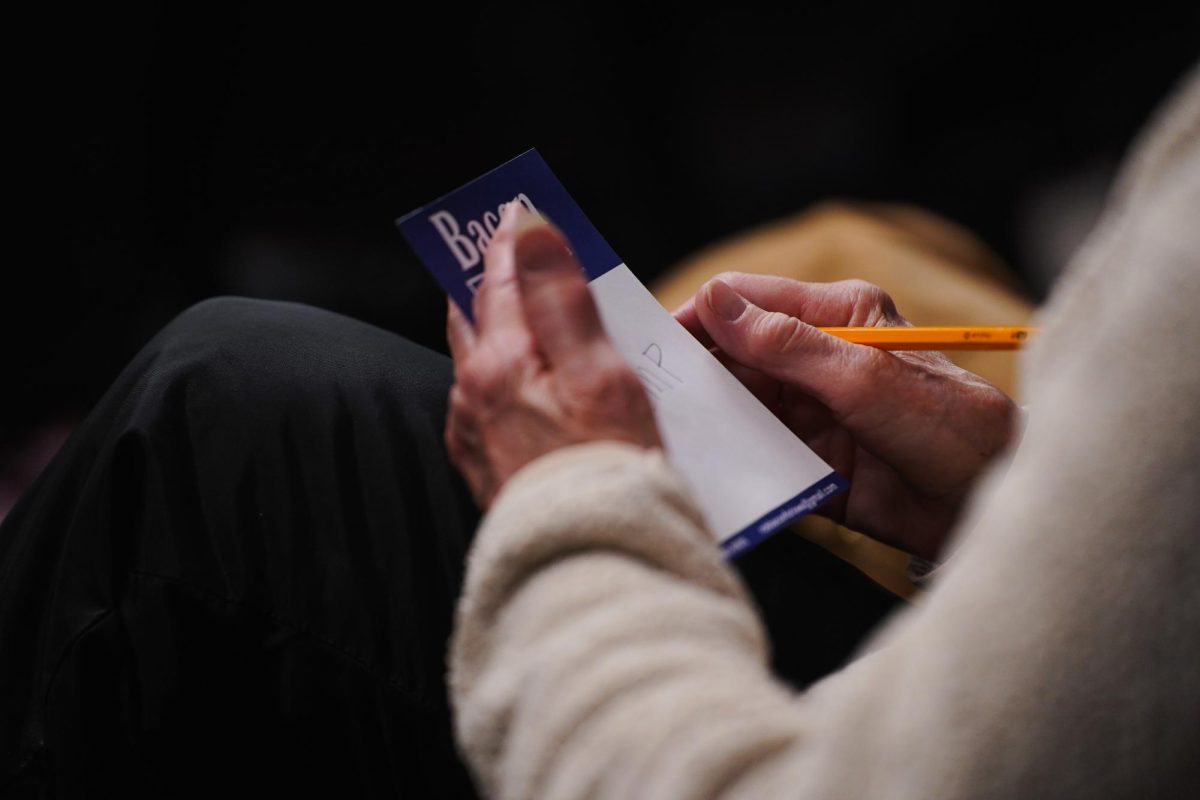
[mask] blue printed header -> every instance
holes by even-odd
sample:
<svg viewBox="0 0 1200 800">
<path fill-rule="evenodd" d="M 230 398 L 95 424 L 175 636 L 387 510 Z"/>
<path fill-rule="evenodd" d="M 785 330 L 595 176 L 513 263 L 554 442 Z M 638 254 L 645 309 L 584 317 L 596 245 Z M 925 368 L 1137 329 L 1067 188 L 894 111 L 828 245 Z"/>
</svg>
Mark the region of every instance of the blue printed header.
<svg viewBox="0 0 1200 800">
<path fill-rule="evenodd" d="M 566 236 L 590 281 L 621 264 L 620 259 L 587 218 L 536 150 L 531 149 L 449 194 L 399 219 L 396 224 L 424 264 L 468 317 L 472 318 L 472 299 L 483 277 L 483 255 L 499 222 L 502 208 L 509 203 L 519 202 L 553 222 Z"/>
</svg>

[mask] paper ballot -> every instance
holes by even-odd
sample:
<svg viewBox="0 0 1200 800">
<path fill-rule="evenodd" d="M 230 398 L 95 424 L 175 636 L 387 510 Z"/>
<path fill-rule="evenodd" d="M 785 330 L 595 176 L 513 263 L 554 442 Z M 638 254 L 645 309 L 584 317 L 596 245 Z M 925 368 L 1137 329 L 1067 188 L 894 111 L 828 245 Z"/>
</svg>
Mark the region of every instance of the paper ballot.
<svg viewBox="0 0 1200 800">
<path fill-rule="evenodd" d="M 585 270 L 606 331 L 615 346 L 641 380 L 651 400 L 668 458 L 688 483 L 710 530 L 728 557 L 747 549 L 846 488 L 846 481 L 796 437 L 664 309 L 601 237 L 536 151 L 532 149 L 444 197 L 399 219 L 398 226 L 425 265 L 470 319 L 473 295 L 483 278 L 483 254 L 500 220 L 501 207 L 515 201 L 548 218 L 565 234 Z"/>
</svg>

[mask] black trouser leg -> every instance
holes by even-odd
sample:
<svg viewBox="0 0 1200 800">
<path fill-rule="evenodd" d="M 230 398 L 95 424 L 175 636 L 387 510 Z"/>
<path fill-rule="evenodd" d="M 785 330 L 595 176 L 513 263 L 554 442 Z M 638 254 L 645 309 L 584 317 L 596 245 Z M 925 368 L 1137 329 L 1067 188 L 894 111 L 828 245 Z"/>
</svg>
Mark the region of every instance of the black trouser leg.
<svg viewBox="0 0 1200 800">
<path fill-rule="evenodd" d="M 289 304 L 227 299 L 203 303 L 177 319 L 140 353 L 0 530 L 0 730 L 4 775 L 23 766 L 22 781 L 52 780 L 62 794 L 223 794 L 228 786 L 271 791 L 326 788 L 348 795 L 452 796 L 469 793 L 468 777 L 454 753 L 444 679 L 444 655 L 467 548 L 478 518 L 468 494 L 443 453 L 442 432 L 451 371 L 447 359 L 378 329 L 325 312 Z"/>
</svg>

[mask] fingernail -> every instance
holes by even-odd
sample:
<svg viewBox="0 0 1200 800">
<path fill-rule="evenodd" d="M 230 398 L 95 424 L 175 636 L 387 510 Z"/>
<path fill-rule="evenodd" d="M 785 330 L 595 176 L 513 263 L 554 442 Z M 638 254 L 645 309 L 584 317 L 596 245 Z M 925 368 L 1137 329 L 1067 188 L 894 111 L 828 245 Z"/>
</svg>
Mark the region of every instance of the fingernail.
<svg viewBox="0 0 1200 800">
<path fill-rule="evenodd" d="M 707 302 L 712 311 L 723 319 L 732 322 L 737 320 L 742 314 L 746 307 L 746 301 L 733 289 L 719 279 L 714 279 L 709 282 L 707 290 Z"/>
<path fill-rule="evenodd" d="M 507 230 L 512 236 L 515 241 L 523 231 L 536 227 L 547 224 L 546 219 L 536 212 L 531 212 L 522 202 L 516 201 L 505 204 L 501 212 L 501 222 L 498 230 Z"/>
<path fill-rule="evenodd" d="M 514 254 L 518 261 L 521 271 L 526 273 L 565 269 L 578 269 L 567 244 L 562 235 L 541 216 L 527 212 L 520 215 L 512 230 Z"/>
</svg>

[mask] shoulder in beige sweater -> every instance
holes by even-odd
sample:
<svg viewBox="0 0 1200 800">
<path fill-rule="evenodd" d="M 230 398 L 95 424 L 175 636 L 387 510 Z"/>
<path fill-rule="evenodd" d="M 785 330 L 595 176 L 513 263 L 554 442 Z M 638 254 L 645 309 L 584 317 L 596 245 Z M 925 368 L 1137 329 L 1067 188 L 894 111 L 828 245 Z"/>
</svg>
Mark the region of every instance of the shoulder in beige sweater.
<svg viewBox="0 0 1200 800">
<path fill-rule="evenodd" d="M 659 454 L 609 442 L 575 447 L 541 458 L 512 479 L 485 520 L 474 548 L 451 654 L 451 684 L 459 740 L 483 791 L 495 797 L 766 797 L 847 798 L 1184 797 L 1200 790 L 1200 312 L 1200 76 L 1196 73 L 1135 155 L 1114 205 L 1044 312 L 1045 334 L 1027 364 L 1025 394 L 1033 411 L 1022 442 L 982 483 L 956 534 L 953 557 L 921 604 L 896 617 L 853 664 L 799 696 L 772 680 L 764 634 L 744 591 L 712 542 L 686 490 Z"/>
</svg>

